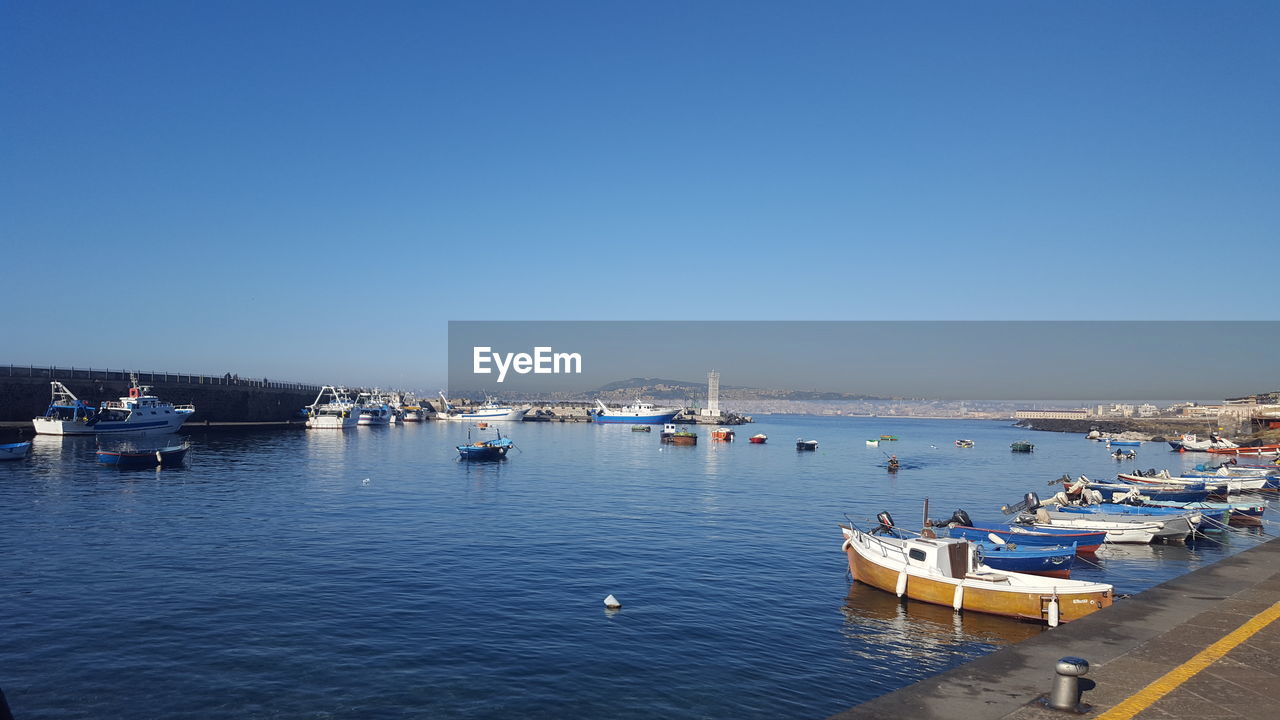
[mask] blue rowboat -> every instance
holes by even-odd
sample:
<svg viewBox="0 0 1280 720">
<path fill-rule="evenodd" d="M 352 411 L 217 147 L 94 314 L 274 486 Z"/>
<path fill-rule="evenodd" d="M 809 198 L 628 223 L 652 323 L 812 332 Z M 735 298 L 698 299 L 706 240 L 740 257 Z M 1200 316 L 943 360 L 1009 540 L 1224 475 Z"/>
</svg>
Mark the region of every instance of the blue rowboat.
<svg viewBox="0 0 1280 720">
<path fill-rule="evenodd" d="M 1123 441 L 1111 440 L 1107 442 L 1111 446 L 1116 446 L 1137 447 L 1142 445 L 1142 441 Z"/>
<path fill-rule="evenodd" d="M 1068 546 L 1052 547 L 1035 546 L 1025 547 L 1018 545 L 1016 540 L 1003 544 L 986 541 L 973 541 L 980 551 L 980 562 L 993 569 L 1005 571 L 1068 578 L 1077 551 L 1074 543 Z"/>
<path fill-rule="evenodd" d="M 503 459 L 514 444 L 510 439 L 498 437 L 498 439 L 478 442 L 466 445 L 455 446 L 462 461 L 493 461 Z"/>
<path fill-rule="evenodd" d="M 1004 524 L 993 524 L 981 527 L 961 526 L 949 527 L 950 537 L 968 539 L 972 541 L 990 541 L 989 535 L 994 535 L 1008 542 L 1012 542 L 1023 547 L 1066 547 L 1074 544 L 1077 553 L 1094 553 L 1106 539 L 1106 531 L 1087 531 L 1083 532 L 1068 528 L 1052 528 L 1048 527 L 1031 529 L 1023 526 L 1012 526 Z"/>
<path fill-rule="evenodd" d="M 1116 494 L 1127 493 L 1135 489 L 1142 495 L 1153 500 L 1184 503 L 1191 502 L 1205 502 L 1208 498 L 1211 492 L 1201 484 L 1178 487 L 1138 484 L 1116 483 L 1090 483 L 1089 488 L 1103 492 L 1104 498 L 1109 499 Z"/>
<path fill-rule="evenodd" d="M 122 469 L 150 467 L 170 467 L 182 465 L 190 446 L 188 442 L 183 444 L 154 449 L 142 450 L 133 449 L 112 451 L 108 450 L 96 450 L 97 461 L 102 464 L 114 465 Z"/>
<path fill-rule="evenodd" d="M 26 458 L 31 450 L 32 444 L 30 441 L 16 443 L 0 444 L 0 461 L 9 460 L 20 460 Z"/>
</svg>

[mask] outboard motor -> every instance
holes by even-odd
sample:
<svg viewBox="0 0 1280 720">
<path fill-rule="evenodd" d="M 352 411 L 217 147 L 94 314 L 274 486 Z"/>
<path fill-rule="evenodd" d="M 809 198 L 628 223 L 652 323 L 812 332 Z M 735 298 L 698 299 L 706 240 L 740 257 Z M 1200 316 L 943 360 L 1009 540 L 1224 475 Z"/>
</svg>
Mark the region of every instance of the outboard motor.
<svg viewBox="0 0 1280 720">
<path fill-rule="evenodd" d="M 958 526 L 969 527 L 973 526 L 970 516 L 962 509 L 957 509 L 950 518 L 941 524 L 944 527 L 953 527 Z"/>
<path fill-rule="evenodd" d="M 872 534 L 885 535 L 896 537 L 898 536 L 892 517 L 887 511 L 882 511 L 875 516 L 879 524 L 876 528 L 872 530 Z"/>
<path fill-rule="evenodd" d="M 1013 505 L 1005 505 L 1001 507 L 1001 511 L 1006 515 L 1010 515 L 1032 510 L 1038 508 L 1041 504 L 1037 494 L 1033 492 L 1027 492 L 1022 501 Z"/>
</svg>

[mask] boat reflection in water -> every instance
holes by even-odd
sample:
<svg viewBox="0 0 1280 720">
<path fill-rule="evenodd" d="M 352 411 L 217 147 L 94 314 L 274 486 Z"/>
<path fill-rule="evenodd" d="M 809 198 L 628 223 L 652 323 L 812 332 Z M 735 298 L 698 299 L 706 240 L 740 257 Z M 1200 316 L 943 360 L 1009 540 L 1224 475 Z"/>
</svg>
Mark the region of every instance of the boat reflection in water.
<svg viewBox="0 0 1280 720">
<path fill-rule="evenodd" d="M 996 647 L 1019 642 L 1039 634 L 1046 629 L 1044 625 L 978 612 L 958 613 L 947 607 L 918 601 L 901 600 L 892 594 L 860 583 L 853 583 L 842 608 L 845 619 L 843 634 L 850 642 L 848 648 L 852 660 L 869 662 L 875 665 L 902 664 L 900 658 L 910 658 L 913 666 L 926 668 L 926 673 L 937 672 L 969 659 L 986 654 Z M 898 684 L 887 683 L 883 690 L 887 691 L 913 682 L 908 679 Z"/>
</svg>

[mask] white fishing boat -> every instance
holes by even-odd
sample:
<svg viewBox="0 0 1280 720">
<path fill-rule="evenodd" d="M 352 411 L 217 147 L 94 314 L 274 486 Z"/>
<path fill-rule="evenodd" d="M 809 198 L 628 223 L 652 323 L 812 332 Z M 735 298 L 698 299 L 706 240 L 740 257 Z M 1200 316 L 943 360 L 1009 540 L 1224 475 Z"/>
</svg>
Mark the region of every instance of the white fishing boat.
<svg viewBox="0 0 1280 720">
<path fill-rule="evenodd" d="M 104 401 L 96 409 L 81 401 L 59 381 L 51 382 L 52 400 L 44 416 L 32 419 L 36 434 L 57 435 L 95 435 L 125 433 L 164 434 L 175 432 L 196 409 L 191 405 L 175 405 L 150 394 L 151 387 L 139 385 L 136 375 L 132 377 L 128 395 L 113 401 Z"/>
<path fill-rule="evenodd" d="M 393 412 L 385 397 L 379 394 L 365 393 L 359 393 L 354 404 L 360 407 L 357 424 L 363 426 L 381 426 L 390 424 Z"/>
<path fill-rule="evenodd" d="M 440 396 L 444 405 L 444 412 L 437 414 L 436 419 L 472 422 L 478 421 L 495 422 L 521 422 L 529 411 L 529 408 L 520 408 L 495 402 L 492 398 L 487 398 L 484 404 L 472 409 L 457 409 L 450 403 L 442 391 Z"/>
<path fill-rule="evenodd" d="M 324 386 L 315 400 L 308 408 L 307 429 L 344 429 L 356 427 L 360 413 L 360 407 L 351 400 L 346 389 L 332 386 Z"/>
<path fill-rule="evenodd" d="M 682 408 L 658 407 L 650 403 L 642 402 L 638 400 L 632 405 L 624 406 L 619 409 L 611 409 L 602 402 L 597 400 L 598 409 L 593 420 L 598 423 L 662 424 L 671 422 L 674 417 L 682 412 Z"/>
</svg>

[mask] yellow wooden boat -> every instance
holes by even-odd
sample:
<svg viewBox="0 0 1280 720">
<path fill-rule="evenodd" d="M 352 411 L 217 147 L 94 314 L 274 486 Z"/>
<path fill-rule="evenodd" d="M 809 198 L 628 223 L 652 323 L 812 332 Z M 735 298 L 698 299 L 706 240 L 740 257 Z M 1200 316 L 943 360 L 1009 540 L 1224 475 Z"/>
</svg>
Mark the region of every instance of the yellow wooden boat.
<svg viewBox="0 0 1280 720">
<path fill-rule="evenodd" d="M 888 513 L 881 513 L 881 523 L 875 534 L 841 524 L 849 568 L 855 580 L 909 599 L 951 607 L 955 610 L 987 613 L 1047 623 L 1050 627 L 1082 617 L 1112 604 L 1113 589 L 1112 585 L 994 570 L 982 564 L 975 546 L 966 540 L 953 538 L 897 538 Z"/>
</svg>

